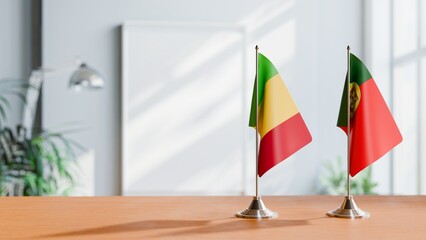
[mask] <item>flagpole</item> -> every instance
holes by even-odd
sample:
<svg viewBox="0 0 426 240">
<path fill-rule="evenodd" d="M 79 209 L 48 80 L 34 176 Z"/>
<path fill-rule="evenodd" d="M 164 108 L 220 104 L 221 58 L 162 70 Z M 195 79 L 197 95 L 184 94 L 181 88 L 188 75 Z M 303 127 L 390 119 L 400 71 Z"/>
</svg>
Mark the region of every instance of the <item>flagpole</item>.
<svg viewBox="0 0 426 240">
<path fill-rule="evenodd" d="M 256 73 L 255 77 L 256 87 L 256 129 L 256 172 L 255 174 L 256 178 L 255 182 L 256 194 L 256 198 L 260 197 L 259 196 L 258 186 L 259 176 L 258 172 L 259 158 L 258 160 L 259 152 L 259 140 L 258 121 L 258 85 L 259 87 L 258 78 L 258 49 L 259 49 L 258 45 L 255 46 L 256 54 Z"/>
<path fill-rule="evenodd" d="M 353 198 L 350 194 L 350 165 L 351 161 L 350 157 L 351 149 L 351 123 L 350 125 L 351 117 L 351 104 L 350 87 L 351 79 L 350 56 L 350 47 L 348 44 L 347 49 L 347 76 L 346 81 L 347 89 L 345 89 L 347 92 L 347 194 L 344 199 L 340 207 L 333 210 L 327 212 L 327 215 L 331 217 L 346 218 L 356 219 L 357 218 L 367 218 L 371 215 L 368 212 L 364 211 L 358 207 Z"/>
<path fill-rule="evenodd" d="M 349 198 L 350 194 L 350 160 L 351 130 L 350 122 L 351 120 L 351 112 L 350 105 L 351 107 L 350 87 L 351 78 L 350 80 L 351 73 L 350 70 L 350 47 L 348 44 L 347 49 L 347 195 Z"/>
<path fill-rule="evenodd" d="M 258 99 L 259 94 L 258 87 L 259 86 L 258 79 L 258 50 L 259 48 L 257 44 L 255 47 L 256 53 L 256 64 L 255 87 L 255 96 L 254 100 L 256 105 L 256 133 L 255 131 L 256 137 L 256 158 L 255 189 L 255 195 L 252 200 L 248 208 L 242 211 L 236 213 L 236 217 L 243 218 L 254 218 L 258 219 L 267 218 L 274 218 L 278 216 L 278 214 L 272 211 L 266 207 L 261 198 L 259 194 L 258 184 L 259 180 L 258 168 L 259 166 L 259 129 L 258 125 L 259 121 L 258 105 L 259 97 Z"/>
</svg>

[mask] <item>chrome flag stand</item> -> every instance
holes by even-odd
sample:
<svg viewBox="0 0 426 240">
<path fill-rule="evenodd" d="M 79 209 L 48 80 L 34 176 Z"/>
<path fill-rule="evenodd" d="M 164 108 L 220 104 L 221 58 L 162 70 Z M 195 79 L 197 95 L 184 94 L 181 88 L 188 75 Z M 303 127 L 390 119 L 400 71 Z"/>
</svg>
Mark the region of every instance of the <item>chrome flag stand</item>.
<svg viewBox="0 0 426 240">
<path fill-rule="evenodd" d="M 258 219 L 267 218 L 274 218 L 278 216 L 277 213 L 270 210 L 266 207 L 258 193 L 258 182 L 259 178 L 258 169 L 259 142 L 258 125 L 258 68 L 258 47 L 257 44 L 255 48 L 256 52 L 256 74 L 255 78 L 256 86 L 256 97 L 255 95 L 256 103 L 256 196 L 254 196 L 252 201 L 248 208 L 244 210 L 237 213 L 236 216 L 242 218 L 254 218 Z"/>
<path fill-rule="evenodd" d="M 272 211 L 266 207 L 262 200 L 260 196 L 256 195 L 253 199 L 249 207 L 246 209 L 237 213 L 236 216 L 242 218 L 255 218 L 259 219 L 264 218 L 274 218 L 278 216 L 278 214 L 277 213 Z"/>
<path fill-rule="evenodd" d="M 354 200 L 352 195 L 350 195 L 350 149 L 351 131 L 350 127 L 351 111 L 350 107 L 351 103 L 350 88 L 350 48 L 348 45 L 347 50 L 347 65 L 348 70 L 347 79 L 347 133 L 348 137 L 347 146 L 347 194 L 343 202 L 340 207 L 333 210 L 327 212 L 327 215 L 331 217 L 348 218 L 352 219 L 359 218 L 367 218 L 371 215 L 369 213 L 364 211 L 357 206 Z"/>
</svg>

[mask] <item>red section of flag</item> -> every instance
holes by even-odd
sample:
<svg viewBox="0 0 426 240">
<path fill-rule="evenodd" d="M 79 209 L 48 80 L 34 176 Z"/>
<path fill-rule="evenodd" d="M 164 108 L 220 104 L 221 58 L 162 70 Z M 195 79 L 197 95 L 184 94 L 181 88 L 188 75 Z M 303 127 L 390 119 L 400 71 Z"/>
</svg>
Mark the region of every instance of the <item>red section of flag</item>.
<svg viewBox="0 0 426 240">
<path fill-rule="evenodd" d="M 351 176 L 355 176 L 359 172 L 377 160 L 402 141 L 402 136 L 374 80 L 370 79 L 360 85 L 361 95 L 361 100 L 351 122 L 351 132 L 350 163 L 350 172 Z M 347 128 L 342 126 L 342 129 L 346 132 Z"/>
<path fill-rule="evenodd" d="M 273 167 L 312 141 L 312 138 L 300 113 L 297 113 L 289 119 L 285 121 L 267 133 L 262 139 L 260 143 L 258 173 L 261 176 Z"/>
</svg>

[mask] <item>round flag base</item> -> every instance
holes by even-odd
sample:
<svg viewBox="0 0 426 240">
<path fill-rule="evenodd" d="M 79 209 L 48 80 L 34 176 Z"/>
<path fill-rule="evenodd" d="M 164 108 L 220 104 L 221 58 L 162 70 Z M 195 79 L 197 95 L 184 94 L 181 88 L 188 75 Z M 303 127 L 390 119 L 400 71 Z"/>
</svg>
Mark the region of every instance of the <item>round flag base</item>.
<svg viewBox="0 0 426 240">
<path fill-rule="evenodd" d="M 348 218 L 352 219 L 361 218 L 367 218 L 371 216 L 368 212 L 361 210 L 363 209 L 358 208 L 354 200 L 352 195 L 349 196 L 346 196 L 342 204 L 339 208 L 327 212 L 327 215 L 331 217 Z"/>
<path fill-rule="evenodd" d="M 267 208 L 263 202 L 260 197 L 254 197 L 249 207 L 246 209 L 237 213 L 235 217 L 244 218 L 254 218 L 258 219 L 267 218 L 275 218 L 279 215 L 275 212 L 274 212 Z"/>
</svg>

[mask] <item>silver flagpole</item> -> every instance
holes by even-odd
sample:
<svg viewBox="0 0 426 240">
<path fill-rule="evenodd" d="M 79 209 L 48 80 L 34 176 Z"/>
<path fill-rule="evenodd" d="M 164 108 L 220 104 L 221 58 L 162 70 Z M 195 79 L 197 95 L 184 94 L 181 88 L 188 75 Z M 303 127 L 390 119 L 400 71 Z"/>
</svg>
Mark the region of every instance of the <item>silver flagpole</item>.
<svg viewBox="0 0 426 240">
<path fill-rule="evenodd" d="M 351 135 L 351 123 L 350 125 L 351 119 L 351 106 L 350 85 L 351 81 L 350 60 L 350 47 L 348 44 L 347 49 L 347 83 L 346 81 L 347 87 L 347 137 L 347 196 L 350 196 L 350 161 Z"/>
<path fill-rule="evenodd" d="M 259 48 L 257 44 L 255 48 L 256 52 L 256 65 L 255 86 L 256 90 L 255 91 L 256 115 L 256 170 L 255 177 L 256 175 L 255 182 L 255 195 L 249 207 L 246 209 L 237 213 L 236 216 L 242 218 L 255 218 L 259 219 L 264 218 L 274 218 L 278 216 L 278 214 L 268 209 L 263 202 L 259 194 L 258 187 L 259 177 L 258 173 L 259 153 L 259 143 L 258 120 L 258 98 L 259 94 L 258 89 L 259 84 L 258 81 L 258 50 Z"/>
<path fill-rule="evenodd" d="M 257 44 L 255 48 L 256 52 L 256 73 L 255 77 L 256 89 L 256 98 L 255 96 L 256 102 L 256 174 L 255 172 L 256 179 L 256 184 L 255 182 L 256 189 L 256 198 L 260 197 L 259 196 L 258 189 L 258 184 L 259 176 L 258 172 L 259 158 L 258 159 L 259 153 L 259 139 L 258 122 L 259 118 L 258 117 L 258 98 L 259 94 L 258 71 L 258 46 Z"/>
<path fill-rule="evenodd" d="M 327 212 L 327 215 L 332 217 L 349 218 L 353 219 L 358 218 L 367 218 L 371 215 L 369 213 L 364 211 L 357 207 L 352 195 L 350 195 L 350 166 L 351 160 L 350 156 L 351 150 L 351 112 L 352 114 L 351 107 L 351 78 L 350 55 L 350 46 L 347 46 L 347 78 L 346 82 L 347 88 L 346 87 L 347 95 L 347 194 L 345 197 L 343 202 L 339 208 Z"/>
</svg>

